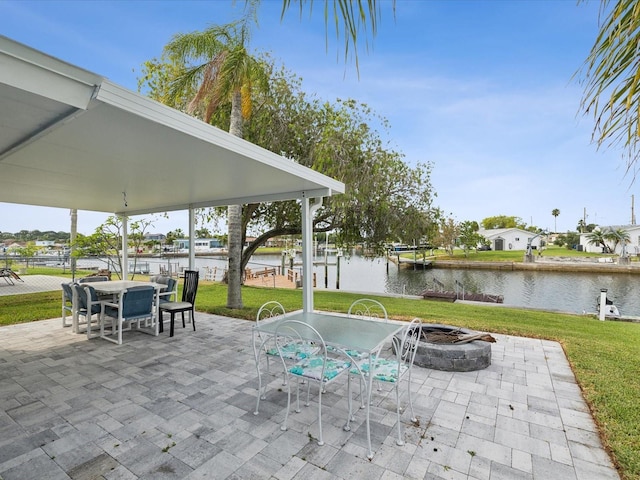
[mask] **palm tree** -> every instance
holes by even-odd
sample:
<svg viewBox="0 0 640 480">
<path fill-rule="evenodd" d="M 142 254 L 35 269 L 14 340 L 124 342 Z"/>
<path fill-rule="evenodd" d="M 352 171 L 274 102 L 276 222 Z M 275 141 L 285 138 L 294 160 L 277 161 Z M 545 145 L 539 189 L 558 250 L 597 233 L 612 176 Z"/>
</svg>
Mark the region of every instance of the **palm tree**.
<svg viewBox="0 0 640 480">
<path fill-rule="evenodd" d="M 606 242 L 607 236 L 600 228 L 596 228 L 586 236 L 588 243 L 594 245 L 598 245 L 602 246 L 603 253 L 609 253 L 610 249 Z"/>
<path fill-rule="evenodd" d="M 626 246 L 630 241 L 630 234 L 625 230 L 621 228 L 616 229 L 611 229 L 603 235 L 605 239 L 613 242 L 613 253 L 617 250 L 618 245 L 622 244 L 621 256 L 624 257 L 626 256 Z"/>
<path fill-rule="evenodd" d="M 336 36 L 340 38 L 340 21 L 341 19 L 345 43 L 344 56 L 346 62 L 351 51 L 358 70 L 358 52 L 357 48 L 358 34 L 361 29 L 368 35 L 375 37 L 380 16 L 378 0 L 324 0 L 324 7 L 323 11 L 327 28 L 331 19 L 336 31 Z M 308 2 L 310 15 L 313 11 L 314 4 L 313 0 L 283 0 L 282 18 L 292 3 L 298 3 L 301 18 L 304 4 Z M 260 0 L 246 0 L 247 4 L 253 5 Z M 395 13 L 395 0 L 390 3 Z M 333 14 L 333 19 L 329 18 L 331 9 Z M 368 48 L 368 38 L 364 43 Z M 329 7 L 332 2 L 332 8 Z"/>
<path fill-rule="evenodd" d="M 188 107 L 189 113 L 197 113 L 203 121 L 209 123 L 216 109 L 224 102 L 231 101 L 231 109 L 229 133 L 243 138 L 243 120 L 249 116 L 251 111 L 251 89 L 267 89 L 268 79 L 265 66 L 247 52 L 247 45 L 249 38 L 249 23 L 254 17 L 253 10 L 241 20 L 224 26 L 212 26 L 203 31 L 175 35 L 164 51 L 185 65 L 184 73 L 172 82 L 170 95 L 175 102 L 185 91 L 196 91 L 195 96 L 191 100 Z M 230 205 L 228 209 L 228 258 L 229 256 L 227 307 L 236 309 L 243 308 L 241 289 L 242 278 L 241 263 L 243 245 L 242 220 L 242 205 Z"/>
<path fill-rule="evenodd" d="M 585 86 L 581 107 L 585 112 L 593 115 L 595 122 L 593 136 L 599 147 L 604 146 L 622 145 L 627 151 L 627 172 L 632 171 L 634 178 L 640 153 L 638 150 L 640 137 L 640 51 L 637 47 L 638 43 L 637 31 L 640 27 L 640 11 L 637 0 L 602 0 L 601 5 L 601 23 L 599 33 L 581 72 Z"/>
<path fill-rule="evenodd" d="M 559 216 L 560 212 L 560 210 L 556 208 L 557 209 L 553 209 L 551 213 L 554 218 L 554 233 L 557 233 L 557 216 Z"/>
</svg>

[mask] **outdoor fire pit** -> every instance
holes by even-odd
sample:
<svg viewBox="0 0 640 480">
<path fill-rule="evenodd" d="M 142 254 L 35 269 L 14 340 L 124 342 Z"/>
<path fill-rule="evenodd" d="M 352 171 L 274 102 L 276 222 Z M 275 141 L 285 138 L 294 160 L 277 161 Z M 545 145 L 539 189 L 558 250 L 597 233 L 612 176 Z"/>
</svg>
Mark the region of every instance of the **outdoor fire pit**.
<svg viewBox="0 0 640 480">
<path fill-rule="evenodd" d="M 488 367 L 491 363 L 491 343 L 496 341 L 490 335 L 466 329 L 437 324 L 423 324 L 422 339 L 419 344 L 414 363 L 419 366 L 438 370 L 460 372 L 480 370 Z M 471 341 L 467 341 L 472 338 L 479 338 Z"/>
</svg>

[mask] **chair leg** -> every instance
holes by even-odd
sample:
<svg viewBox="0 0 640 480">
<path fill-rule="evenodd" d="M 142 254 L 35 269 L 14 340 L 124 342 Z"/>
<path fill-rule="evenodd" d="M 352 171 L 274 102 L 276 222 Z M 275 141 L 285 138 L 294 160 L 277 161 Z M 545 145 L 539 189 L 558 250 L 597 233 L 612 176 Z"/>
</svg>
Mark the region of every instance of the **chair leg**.
<svg viewBox="0 0 640 480">
<path fill-rule="evenodd" d="M 190 313 L 190 317 L 192 325 L 193 325 L 193 329 L 194 331 L 196 330 L 195 325 L 195 313 L 193 309 L 192 309 Z"/>
<path fill-rule="evenodd" d="M 399 380 L 395 384 L 396 396 L 396 400 L 397 422 L 397 432 L 398 436 L 396 442 L 397 446 L 403 446 L 404 442 L 402 438 L 401 426 L 401 422 L 400 420 L 401 416 L 400 411 L 399 386 Z"/>
<path fill-rule="evenodd" d="M 319 438 L 317 443 L 320 447 L 324 445 L 322 425 L 322 399 L 323 383 L 319 384 L 318 407 L 318 420 L 319 434 Z"/>
<path fill-rule="evenodd" d="M 160 310 L 158 315 L 159 327 L 159 332 L 162 333 L 163 333 L 164 329 L 163 328 L 163 312 L 164 311 Z"/>
<path fill-rule="evenodd" d="M 186 324 L 185 325 L 185 320 L 184 311 L 181 312 L 181 313 L 183 328 L 185 328 Z"/>
<path fill-rule="evenodd" d="M 175 313 L 173 312 L 171 312 L 170 325 L 170 337 L 173 337 L 174 335 L 174 325 Z"/>
</svg>

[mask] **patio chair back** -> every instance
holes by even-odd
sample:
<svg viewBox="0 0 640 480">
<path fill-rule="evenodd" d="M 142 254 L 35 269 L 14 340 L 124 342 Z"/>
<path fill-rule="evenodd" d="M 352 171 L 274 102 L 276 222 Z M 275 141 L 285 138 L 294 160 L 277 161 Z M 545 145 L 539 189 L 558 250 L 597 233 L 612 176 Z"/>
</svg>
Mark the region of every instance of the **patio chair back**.
<svg viewBox="0 0 640 480">
<path fill-rule="evenodd" d="M 75 290 L 78 303 L 78 311 L 83 315 L 87 314 L 88 305 L 91 304 L 90 315 L 98 314 L 101 310 L 101 306 L 96 292 L 93 287 L 89 285 L 73 284 L 72 287 Z"/>
<path fill-rule="evenodd" d="M 363 318 L 374 319 L 388 320 L 388 315 L 384 306 L 379 302 L 375 300 L 366 298 L 356 300 L 352 303 L 348 311 L 348 316 L 354 316 Z"/>
<path fill-rule="evenodd" d="M 129 320 L 148 317 L 152 314 L 155 289 L 151 286 L 139 286 L 130 288 L 123 294 L 121 318 L 124 320 Z"/>
<path fill-rule="evenodd" d="M 182 294 L 182 302 L 187 302 L 195 306 L 195 301 L 198 287 L 199 277 L 199 272 L 196 270 L 185 270 L 184 275 L 184 282 Z"/>
<path fill-rule="evenodd" d="M 125 322 L 129 324 L 130 329 L 135 323 L 140 332 L 158 335 L 156 319 L 154 317 L 155 310 L 154 305 L 155 289 L 152 285 L 147 286 L 143 285 L 129 288 L 121 294 L 117 304 L 113 303 L 105 303 L 103 315 L 100 324 L 100 334 L 101 338 L 118 344 L 122 344 L 122 336 Z M 109 332 L 105 330 L 106 316 L 111 318 L 111 328 Z"/>
<path fill-rule="evenodd" d="M 71 323 L 67 323 L 67 315 L 73 316 L 73 291 L 71 283 L 62 283 L 62 302 L 61 306 L 62 322 L 63 327 L 71 326 Z"/>
<path fill-rule="evenodd" d="M 159 290 L 159 302 L 161 303 L 177 299 L 177 283 L 176 279 L 166 275 L 156 275 L 150 277 L 150 282 L 167 285 Z"/>
<path fill-rule="evenodd" d="M 85 277 L 78 279 L 78 283 L 89 283 L 94 282 L 107 281 L 109 280 L 107 276 L 88 276 L 90 277 Z"/>
<path fill-rule="evenodd" d="M 261 320 L 272 318 L 285 315 L 286 311 L 282 304 L 276 301 L 269 301 L 262 305 L 259 310 L 256 317 L 256 323 L 259 324 Z"/>
</svg>

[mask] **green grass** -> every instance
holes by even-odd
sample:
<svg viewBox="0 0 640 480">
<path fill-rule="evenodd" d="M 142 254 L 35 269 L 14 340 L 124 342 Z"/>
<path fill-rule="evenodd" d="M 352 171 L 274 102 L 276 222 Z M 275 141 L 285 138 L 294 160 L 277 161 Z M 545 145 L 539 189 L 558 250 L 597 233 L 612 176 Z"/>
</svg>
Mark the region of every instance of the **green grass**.
<svg viewBox="0 0 640 480">
<path fill-rule="evenodd" d="M 421 318 L 428 322 L 454 325 L 489 332 L 554 340 L 562 344 L 586 400 L 600 429 L 604 444 L 611 453 L 624 479 L 640 479 L 640 409 L 636 407 L 640 394 L 640 324 L 608 321 L 601 322 L 592 317 L 531 310 L 386 297 L 371 295 L 384 304 L 391 317 L 401 319 Z M 253 320 L 260 305 L 269 300 L 278 299 L 288 311 L 302 308 L 302 295 L 300 290 L 270 289 L 243 286 L 244 309 L 230 310 L 226 308 L 226 285 L 201 281 L 198 292 L 197 311 Z M 60 317 L 60 292 L 43 293 L 0 297 L 0 325 Z M 321 310 L 346 312 L 350 304 L 362 295 L 318 290 L 314 295 L 314 307 Z"/>
</svg>

